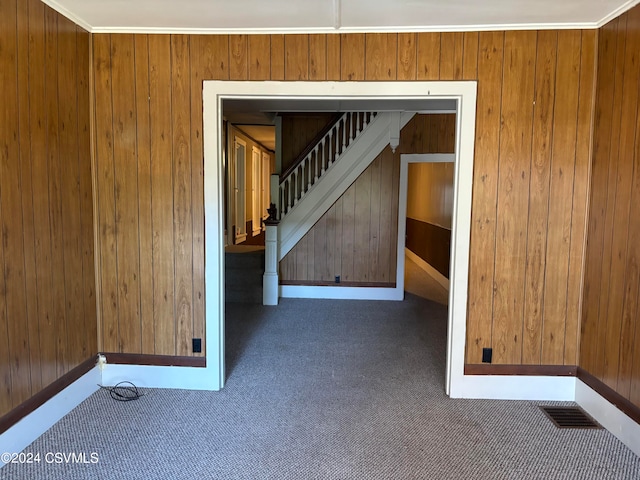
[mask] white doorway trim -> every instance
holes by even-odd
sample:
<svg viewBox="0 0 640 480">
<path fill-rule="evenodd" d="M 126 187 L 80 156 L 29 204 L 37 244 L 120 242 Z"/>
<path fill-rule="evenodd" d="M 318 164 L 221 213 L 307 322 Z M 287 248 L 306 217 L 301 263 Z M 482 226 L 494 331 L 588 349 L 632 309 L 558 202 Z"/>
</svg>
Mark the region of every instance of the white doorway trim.
<svg viewBox="0 0 640 480">
<path fill-rule="evenodd" d="M 468 275 L 472 185 L 477 85 L 475 81 L 435 82 L 276 82 L 204 81 L 203 96 L 204 148 L 205 272 L 205 334 L 207 366 L 214 375 L 212 382 L 218 389 L 224 387 L 224 274 L 222 194 L 223 177 L 222 152 L 222 103 L 224 99 L 245 99 L 265 98 L 286 100 L 303 98 L 324 99 L 401 100 L 452 99 L 457 101 L 456 142 L 456 166 L 455 183 L 458 194 L 454 200 L 453 224 L 457 226 L 452 233 L 452 277 L 449 315 L 446 382 L 445 387 L 448 394 L 452 394 L 454 385 L 463 378 L 466 327 L 467 281 Z"/>
</svg>

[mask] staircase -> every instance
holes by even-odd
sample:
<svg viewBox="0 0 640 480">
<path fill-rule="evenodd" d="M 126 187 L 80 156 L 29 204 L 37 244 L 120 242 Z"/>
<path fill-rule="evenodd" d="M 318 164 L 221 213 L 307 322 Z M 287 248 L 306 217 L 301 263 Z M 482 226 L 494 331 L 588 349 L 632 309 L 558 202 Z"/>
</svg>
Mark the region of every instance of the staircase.
<svg viewBox="0 0 640 480">
<path fill-rule="evenodd" d="M 263 300 L 263 277 L 265 262 L 265 250 L 256 250 L 258 251 L 240 252 L 225 252 L 225 301 L 236 303 L 251 303 L 262 304 Z"/>
<path fill-rule="evenodd" d="M 412 112 L 346 112 L 338 119 L 314 145 L 285 172 L 281 175 L 277 191 L 272 197 L 278 199 L 278 261 L 282 259 L 302 238 L 307 232 L 363 172 L 383 149 L 390 143 L 394 151 L 398 144 L 400 131 L 416 113 Z"/>
</svg>

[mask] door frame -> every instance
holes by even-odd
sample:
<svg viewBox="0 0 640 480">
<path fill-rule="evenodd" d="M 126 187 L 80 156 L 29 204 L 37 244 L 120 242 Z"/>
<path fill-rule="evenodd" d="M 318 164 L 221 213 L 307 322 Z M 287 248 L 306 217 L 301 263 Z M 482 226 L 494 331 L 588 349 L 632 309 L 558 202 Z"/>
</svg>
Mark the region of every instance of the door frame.
<svg viewBox="0 0 640 480">
<path fill-rule="evenodd" d="M 224 358 L 224 264 L 223 185 L 224 177 L 222 147 L 222 103 L 224 99 L 253 99 L 258 98 L 288 100 L 307 98 L 337 100 L 341 99 L 404 100 L 452 99 L 457 101 L 456 124 L 456 160 L 454 209 L 452 223 L 451 283 L 447 341 L 447 360 L 445 390 L 450 395 L 455 395 L 455 390 L 464 383 L 464 364 L 467 310 L 467 300 L 475 130 L 477 81 L 381 82 L 353 82 L 207 81 L 203 83 L 203 105 L 205 248 L 205 336 L 207 369 L 214 376 L 211 380 L 216 389 L 223 388 L 225 379 Z"/>
</svg>

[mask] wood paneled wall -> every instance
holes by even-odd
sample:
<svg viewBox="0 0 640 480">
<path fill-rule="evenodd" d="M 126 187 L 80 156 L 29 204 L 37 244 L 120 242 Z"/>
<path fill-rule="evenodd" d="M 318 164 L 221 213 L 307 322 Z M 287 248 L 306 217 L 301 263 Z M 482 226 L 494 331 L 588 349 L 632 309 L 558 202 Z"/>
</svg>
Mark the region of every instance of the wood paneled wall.
<svg viewBox="0 0 640 480">
<path fill-rule="evenodd" d="M 640 72 L 640 7 L 636 7 L 629 12 L 605 26 L 600 33 L 593 162 L 584 290 L 580 366 L 636 405 L 640 406 L 640 311 L 638 305 L 640 298 L 640 219 L 635 210 L 640 203 L 640 101 L 639 96 Z"/>
<path fill-rule="evenodd" d="M 401 153 L 414 153 L 418 154 L 427 153 L 455 153 L 456 125 L 456 114 L 418 114 L 413 117 L 405 126 L 402 130 L 402 135 L 399 147 Z"/>
<path fill-rule="evenodd" d="M 89 76 L 89 34 L 37 0 L 0 0 L 0 82 L 3 97 L 0 113 L 0 263 L 0 417 L 81 363 L 97 353 L 94 251 L 94 232 L 90 149 Z"/>
<path fill-rule="evenodd" d="M 120 35 L 94 35 L 98 186 L 103 330 L 105 345 L 122 351 L 188 354 L 190 337 L 203 335 L 202 170 L 202 80 L 478 80 L 478 94 L 469 287 L 467 362 L 480 363 L 482 347 L 494 347 L 494 364 L 576 364 L 594 80 L 596 31 L 512 31 L 502 32 L 300 35 L 136 36 Z M 130 227 L 126 234 L 116 227 L 116 219 Z"/>
<path fill-rule="evenodd" d="M 338 275 L 345 284 L 395 284 L 396 277 L 400 156 L 398 152 L 392 153 L 390 147 L 386 147 L 339 199 L 280 262 L 280 277 L 282 282 L 310 282 L 333 283 Z"/>
<path fill-rule="evenodd" d="M 407 206 L 407 217 L 442 227 L 451 230 L 452 226 L 454 183 L 454 163 L 410 163 L 408 167 Z"/>
<path fill-rule="evenodd" d="M 281 135 L 282 155 L 282 165 L 281 172 L 285 172 L 316 136 L 331 121 L 334 116 L 332 113 L 311 113 L 307 114 L 281 113 L 282 121 Z"/>
</svg>

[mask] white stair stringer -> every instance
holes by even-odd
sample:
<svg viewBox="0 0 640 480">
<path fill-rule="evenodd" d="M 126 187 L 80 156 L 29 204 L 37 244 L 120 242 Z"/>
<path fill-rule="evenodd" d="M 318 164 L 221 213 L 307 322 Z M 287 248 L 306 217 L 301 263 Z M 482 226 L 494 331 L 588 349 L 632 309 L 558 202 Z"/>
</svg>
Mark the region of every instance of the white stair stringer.
<svg viewBox="0 0 640 480">
<path fill-rule="evenodd" d="M 287 254 L 357 179 L 390 142 L 389 132 L 392 125 L 393 114 L 389 112 L 380 112 L 374 120 L 348 147 L 337 162 L 332 165 L 317 182 L 280 221 L 278 228 L 279 245 L 278 252 L 278 261 L 282 260 Z M 400 117 L 400 130 L 414 117 L 415 112 L 403 112 Z"/>
</svg>

